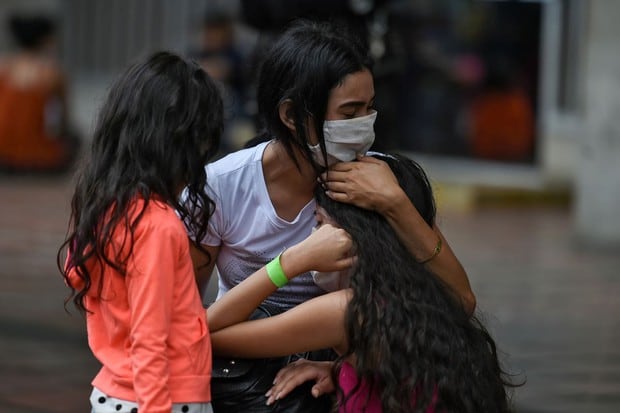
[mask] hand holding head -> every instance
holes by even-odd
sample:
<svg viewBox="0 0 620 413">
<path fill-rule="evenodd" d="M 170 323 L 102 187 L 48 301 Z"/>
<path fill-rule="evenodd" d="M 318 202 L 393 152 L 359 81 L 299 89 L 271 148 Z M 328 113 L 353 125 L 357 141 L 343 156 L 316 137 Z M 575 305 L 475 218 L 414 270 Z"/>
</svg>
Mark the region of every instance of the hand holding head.
<svg viewBox="0 0 620 413">
<path fill-rule="evenodd" d="M 401 200 L 407 197 L 390 166 L 385 161 L 369 156 L 361 156 L 354 162 L 341 162 L 330 167 L 329 171 L 322 174 L 320 178 L 323 186 L 326 190 L 326 195 L 335 201 L 349 203 L 362 208 L 372 210 L 384 215 Z"/>
<path fill-rule="evenodd" d="M 311 270 L 324 271 L 340 271 L 351 267 L 356 262 L 356 257 L 351 254 L 353 244 L 350 236 L 345 230 L 335 227 L 329 224 L 324 224 L 303 241 L 285 251 L 281 258 L 283 266 L 288 277 L 292 277 Z"/>
</svg>

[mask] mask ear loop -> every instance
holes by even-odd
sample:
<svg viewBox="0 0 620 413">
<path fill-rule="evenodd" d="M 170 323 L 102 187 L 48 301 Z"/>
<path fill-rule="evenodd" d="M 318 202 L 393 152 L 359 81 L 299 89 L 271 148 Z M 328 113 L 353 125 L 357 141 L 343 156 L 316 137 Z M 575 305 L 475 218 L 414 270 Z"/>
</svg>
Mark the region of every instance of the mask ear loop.
<svg viewBox="0 0 620 413">
<path fill-rule="evenodd" d="M 305 135 L 305 146 L 304 151 L 305 155 L 310 162 L 318 177 L 327 168 L 327 152 L 324 141 L 324 137 L 322 131 L 319 131 L 316 124 L 314 115 L 305 107 L 305 119 L 303 123 Z M 308 139 L 311 134 L 311 128 L 315 129 L 315 134 L 318 140 L 318 143 L 314 145 L 309 142 Z M 317 159 L 318 154 L 324 159 L 325 166 L 322 165 Z M 319 149 L 317 153 L 316 149 Z"/>
<path fill-rule="evenodd" d="M 323 168 L 320 172 L 327 171 L 329 170 L 329 161 L 326 144 L 325 143 L 325 139 L 324 132 L 322 126 L 319 131 L 319 129 L 315 123 L 316 134 L 321 155 L 324 161 L 324 165 L 320 167 Z"/>
</svg>

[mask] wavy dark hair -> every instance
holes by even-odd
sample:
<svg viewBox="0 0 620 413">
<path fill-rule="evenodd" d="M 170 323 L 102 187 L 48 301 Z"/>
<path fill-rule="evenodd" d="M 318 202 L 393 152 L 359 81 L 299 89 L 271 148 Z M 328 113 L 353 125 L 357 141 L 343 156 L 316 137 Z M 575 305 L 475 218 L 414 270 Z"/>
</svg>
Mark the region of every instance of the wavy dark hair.
<svg viewBox="0 0 620 413">
<path fill-rule="evenodd" d="M 353 30 L 342 24 L 337 26 L 335 22 L 317 22 L 301 19 L 295 21 L 283 32 L 264 57 L 259 70 L 257 91 L 258 115 L 264 132 L 245 146 L 247 147 L 274 137 L 280 141 L 295 164 L 300 167 L 292 148 L 297 147 L 306 159 L 310 161 L 317 171 L 324 169 L 313 160 L 308 144 L 309 130 L 315 129 L 325 160 L 326 156 L 323 132 L 323 126 L 329 95 L 332 89 L 340 85 L 347 75 L 372 68 L 372 63 L 362 43 L 354 37 Z M 280 119 L 279 106 L 289 98 L 292 102 L 290 115 L 294 121 L 297 135 L 293 135 Z"/>
<path fill-rule="evenodd" d="M 349 344 L 348 352 L 340 357 L 333 372 L 335 381 L 343 359 L 354 353 L 358 378 L 378 391 L 384 412 L 424 412 L 436 397 L 436 412 L 509 412 L 506 386 L 512 386 L 506 374 L 501 369 L 494 340 L 477 318 L 468 316 L 451 288 L 413 258 L 384 217 L 375 212 L 330 200 L 319 186 L 316 191 L 317 203 L 344 229 L 350 234 L 357 249 L 358 262 L 351 278 L 352 297 L 346 310 L 345 329 Z M 433 226 L 436 209 L 429 181 L 420 166 L 413 161 L 399 156 L 374 156 L 388 164 L 406 193 L 427 223 Z M 341 402 L 346 404 L 348 399 L 340 397 Z"/>
<path fill-rule="evenodd" d="M 174 207 L 188 229 L 200 240 L 206 234 L 209 215 L 213 212 L 214 204 L 205 191 L 207 177 L 204 166 L 217 151 L 223 126 L 222 100 L 215 83 L 198 64 L 168 52 L 158 52 L 132 66 L 114 83 L 100 111 L 89 155 L 79 173 L 71 205 L 72 209 L 68 235 L 58 254 L 58 265 L 72 292 L 65 304 L 72 299 L 77 308 L 85 312 L 84 298 L 91 286 L 91 276 L 86 263 L 95 258 L 100 265 L 110 265 L 125 276 L 127 260 L 132 253 L 134 231 L 150 199 L 156 198 Z M 110 241 L 115 228 L 120 225 L 126 226 L 129 237 L 125 241 L 130 248 L 128 253 L 111 256 L 106 253 L 106 246 Z M 67 277 L 72 267 L 84 282 L 84 287 L 78 291 L 73 288 Z M 132 211 L 132 200 L 139 196 L 145 200 L 141 211 Z M 187 202 L 179 202 L 179 192 L 185 185 Z M 61 257 L 66 248 L 70 257 L 65 265 Z M 194 245 L 206 253 L 197 241 Z"/>
</svg>

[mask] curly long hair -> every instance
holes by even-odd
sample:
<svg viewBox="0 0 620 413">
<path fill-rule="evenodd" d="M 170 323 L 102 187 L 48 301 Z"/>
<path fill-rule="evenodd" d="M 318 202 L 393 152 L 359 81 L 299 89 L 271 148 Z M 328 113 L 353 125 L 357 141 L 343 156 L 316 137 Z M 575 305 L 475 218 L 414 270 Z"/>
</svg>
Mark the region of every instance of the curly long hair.
<svg viewBox="0 0 620 413">
<path fill-rule="evenodd" d="M 384 412 L 426 412 L 428 407 L 434 405 L 437 412 L 505 412 L 509 410 L 506 387 L 511 385 L 506 374 L 501 369 L 494 340 L 477 318 L 469 316 L 450 287 L 413 258 L 384 217 L 375 212 L 330 200 L 319 187 L 316 192 L 317 203 L 343 228 L 350 234 L 357 249 L 358 262 L 351 277 L 352 297 L 346 309 L 345 328 L 349 344 L 348 352 L 340 358 L 333 373 L 336 379 L 344 358 L 354 354 L 356 362 L 355 367 L 360 383 L 366 383 L 379 394 Z M 376 156 L 389 165 L 403 189 L 427 223 L 433 226 L 436 209 L 429 181 L 419 165 L 404 157 Z M 341 397 L 340 404 L 347 404 L 348 397 Z"/>
<path fill-rule="evenodd" d="M 71 294 L 66 303 L 72 299 L 77 308 L 85 312 L 84 298 L 91 287 L 92 279 L 87 264 L 93 258 L 101 265 L 110 265 L 122 274 L 126 274 L 126 263 L 132 253 L 134 231 L 151 199 L 156 198 L 174 207 L 188 229 L 200 240 L 206 235 L 208 220 L 215 205 L 206 192 L 206 172 L 204 166 L 217 151 L 223 126 L 223 110 L 221 97 L 215 83 L 198 64 L 168 52 L 157 52 L 145 60 L 130 67 L 112 86 L 100 111 L 89 155 L 79 173 L 72 201 L 68 235 L 58 254 L 58 266 L 71 290 Z M 109 255 L 106 250 L 115 229 L 119 225 L 125 226 L 129 235 L 125 241 L 129 247 L 128 252 Z M 84 283 L 84 287 L 76 290 L 69 281 L 68 274 L 73 268 Z M 136 196 L 145 200 L 141 210 L 134 212 Z M 179 192 L 184 186 L 187 202 L 179 202 Z M 68 261 L 64 264 L 62 256 L 68 250 Z M 195 246 L 206 253 L 197 241 Z"/>
</svg>

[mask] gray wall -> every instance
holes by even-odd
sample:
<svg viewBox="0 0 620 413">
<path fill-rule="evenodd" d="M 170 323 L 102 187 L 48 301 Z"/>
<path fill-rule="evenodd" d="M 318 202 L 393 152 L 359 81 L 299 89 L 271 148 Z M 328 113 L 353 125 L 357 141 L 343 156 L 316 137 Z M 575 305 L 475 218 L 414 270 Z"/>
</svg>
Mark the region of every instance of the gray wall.
<svg viewBox="0 0 620 413">
<path fill-rule="evenodd" d="M 204 13 L 206 2 L 201 0 L 62 0 L 63 61 L 70 78 L 70 88 L 71 118 L 76 128 L 84 138 L 88 139 L 94 125 L 96 114 L 109 85 L 117 74 L 131 62 L 141 56 L 158 49 L 172 50 L 181 53 L 187 52 L 192 46 L 193 36 Z"/>
</svg>

